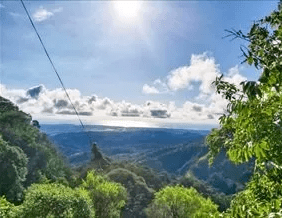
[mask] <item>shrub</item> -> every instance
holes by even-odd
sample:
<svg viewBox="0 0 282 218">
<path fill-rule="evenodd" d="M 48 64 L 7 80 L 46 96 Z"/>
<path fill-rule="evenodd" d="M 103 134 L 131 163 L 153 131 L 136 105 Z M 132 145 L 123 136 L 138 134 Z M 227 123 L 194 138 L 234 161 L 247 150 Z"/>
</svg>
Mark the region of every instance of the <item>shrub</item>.
<svg viewBox="0 0 282 218">
<path fill-rule="evenodd" d="M 217 206 L 209 199 L 203 197 L 193 188 L 185 188 L 181 186 L 167 186 L 156 193 L 153 201 L 147 210 L 146 210 L 148 217 L 155 218 L 159 217 L 168 218 L 186 218 L 191 217 L 196 218 L 213 217 L 217 217 L 219 213 L 217 210 Z"/>
<path fill-rule="evenodd" d="M 120 217 L 121 209 L 125 204 L 126 198 L 127 200 L 127 195 L 126 190 L 121 184 L 107 181 L 105 178 L 99 175 L 96 175 L 94 171 L 92 171 L 87 173 L 86 180 L 82 182 L 82 187 L 88 190 L 90 196 L 93 201 L 97 217 L 106 218 L 116 217 Z"/>
<path fill-rule="evenodd" d="M 87 190 L 79 189 L 72 189 L 63 185 L 59 184 L 52 183 L 50 184 L 34 184 L 28 189 L 26 193 L 25 200 L 22 205 L 23 209 L 21 217 L 25 218 L 42 217 L 53 217 L 60 218 L 58 217 L 77 218 L 87 218 L 94 217 L 95 214 L 91 204 L 92 204 L 91 200 L 88 196 Z"/>
<path fill-rule="evenodd" d="M 18 210 L 17 210 L 18 208 L 13 204 L 6 200 L 7 199 L 3 196 L 4 197 L 0 197 L 0 217 L 3 218 L 12 218 L 16 217 L 16 214 L 18 214 Z"/>
</svg>

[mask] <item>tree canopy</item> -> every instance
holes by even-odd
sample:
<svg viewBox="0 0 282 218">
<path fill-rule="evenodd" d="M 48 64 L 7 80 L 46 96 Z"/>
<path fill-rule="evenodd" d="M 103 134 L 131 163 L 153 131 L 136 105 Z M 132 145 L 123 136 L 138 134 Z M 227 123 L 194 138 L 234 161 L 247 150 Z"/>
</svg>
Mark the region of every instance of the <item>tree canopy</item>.
<svg viewBox="0 0 282 218">
<path fill-rule="evenodd" d="M 199 218 L 217 217 L 220 213 L 216 210 L 218 206 L 214 204 L 211 200 L 203 197 L 193 188 L 185 188 L 181 186 L 168 186 L 155 193 L 155 197 L 152 203 L 148 209 L 147 208 L 147 213 L 148 217 L 155 218 L 159 217 L 174 218 L 194 218 L 198 217 Z"/>
</svg>

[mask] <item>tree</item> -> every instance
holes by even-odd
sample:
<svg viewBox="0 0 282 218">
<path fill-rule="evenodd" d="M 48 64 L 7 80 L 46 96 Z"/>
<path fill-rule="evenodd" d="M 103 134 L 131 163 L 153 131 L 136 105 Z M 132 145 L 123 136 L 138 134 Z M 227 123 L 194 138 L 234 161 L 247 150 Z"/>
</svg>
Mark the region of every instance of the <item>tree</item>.
<svg viewBox="0 0 282 218">
<path fill-rule="evenodd" d="M 32 126 L 36 127 L 36 128 L 40 129 L 41 126 L 40 125 L 38 121 L 36 120 L 32 120 Z"/>
<path fill-rule="evenodd" d="M 23 204 L 19 206 L 22 210 L 18 216 L 19 217 L 27 218 L 44 217 L 57 218 L 61 217 L 76 218 L 88 218 L 95 217 L 95 213 L 92 206 L 92 202 L 88 195 L 87 191 L 82 189 L 72 189 L 61 184 L 52 183 L 50 184 L 32 184 L 28 189 Z"/>
<path fill-rule="evenodd" d="M 232 37 L 245 40 L 249 43 L 248 47 L 241 47 L 244 57 L 244 61 L 262 71 L 261 75 L 258 81 L 248 81 L 242 82 L 240 88 L 225 81 L 223 76 L 217 78 L 214 82 L 218 94 L 220 94 L 228 101 L 227 112 L 219 118 L 220 124 L 220 129 L 213 129 L 207 139 L 207 143 L 209 147 L 210 164 L 221 150 L 226 150 L 229 159 L 236 163 L 242 163 L 254 158 L 255 162 L 254 174 L 251 182 L 247 185 L 247 189 L 241 193 L 232 201 L 229 215 L 237 215 L 234 217 L 266 217 L 272 214 L 278 213 L 282 207 L 282 187 L 281 183 L 282 177 L 282 82 L 282 14 L 282 8 L 278 6 L 278 10 L 273 12 L 268 16 L 254 23 L 250 29 L 249 33 L 245 34 L 240 31 L 228 31 Z M 252 199 L 252 203 L 246 203 Z"/>
<path fill-rule="evenodd" d="M 0 135 L 0 173 L 1 177 L 0 182 L 0 196 L 5 195 L 7 199 L 14 202 L 18 202 L 22 200 L 22 196 L 24 188 L 22 183 L 26 180 L 27 170 L 27 164 L 28 160 L 27 157 L 21 148 L 13 146 L 3 140 Z"/>
<path fill-rule="evenodd" d="M 85 181 L 84 180 L 82 184 L 82 188 L 88 190 L 90 198 L 92 199 L 95 208 L 96 216 L 103 218 L 116 218 L 120 217 L 121 212 L 121 208 L 123 208 L 125 204 L 127 197 L 127 193 L 125 188 L 121 184 L 107 181 L 104 177 L 96 174 L 95 171 L 92 171 L 87 174 Z"/>
<path fill-rule="evenodd" d="M 163 217 L 164 218 L 196 218 L 196 217 L 200 218 L 204 218 L 217 217 L 219 214 L 217 210 L 218 206 L 214 204 L 211 200 L 203 197 L 193 188 L 185 188 L 181 186 L 177 186 L 173 187 L 171 186 L 167 186 L 156 193 L 154 199 L 152 203 L 147 210 L 148 217 L 153 218 Z"/>
</svg>

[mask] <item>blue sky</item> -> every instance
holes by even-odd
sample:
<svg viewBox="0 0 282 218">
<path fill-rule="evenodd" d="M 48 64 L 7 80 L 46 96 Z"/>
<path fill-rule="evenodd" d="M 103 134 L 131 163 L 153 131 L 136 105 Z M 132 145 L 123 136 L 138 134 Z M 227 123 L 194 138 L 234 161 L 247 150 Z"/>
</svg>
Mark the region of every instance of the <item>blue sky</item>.
<svg viewBox="0 0 282 218">
<path fill-rule="evenodd" d="M 189 123 L 189 125 L 208 126 L 216 125 L 218 116 L 224 109 L 224 102 L 214 94 L 214 90 L 208 86 L 215 76 L 224 73 L 230 82 L 238 83 L 245 79 L 256 80 L 260 73 L 245 65 L 240 65 L 240 45 L 245 43 L 239 40 L 222 39 L 226 34 L 225 29 L 248 30 L 254 21 L 266 16 L 277 7 L 278 1 L 141 1 L 134 2 L 106 1 L 27 1 L 25 3 L 46 46 L 72 98 L 85 121 L 97 123 L 117 122 L 121 121 L 147 123 Z M 27 18 L 20 1 L 1 1 L 0 11 L 1 17 L 1 91 L 4 96 L 19 104 L 20 108 L 30 113 L 43 122 L 58 119 L 67 120 L 74 119 L 70 107 L 67 103 L 60 105 L 65 98 L 55 75 Z"/>
</svg>

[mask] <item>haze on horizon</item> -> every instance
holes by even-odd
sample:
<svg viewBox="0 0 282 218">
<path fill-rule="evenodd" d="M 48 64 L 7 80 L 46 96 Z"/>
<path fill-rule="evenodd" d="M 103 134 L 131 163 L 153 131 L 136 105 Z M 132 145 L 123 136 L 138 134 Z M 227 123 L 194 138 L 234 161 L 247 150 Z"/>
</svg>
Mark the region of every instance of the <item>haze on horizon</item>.
<svg viewBox="0 0 282 218">
<path fill-rule="evenodd" d="M 218 117 L 225 112 L 226 102 L 217 95 L 211 84 L 215 77 L 224 74 L 227 81 L 237 84 L 245 80 L 256 80 L 261 72 L 242 64 L 240 45 L 245 43 L 239 40 L 232 41 L 222 38 L 227 34 L 223 30 L 233 28 L 237 30 L 247 31 L 253 22 L 269 14 L 277 5 L 277 1 L 213 1 L 209 2 L 201 1 L 97 1 L 24 1 L 58 71 L 62 78 L 69 94 L 82 119 L 86 124 L 115 125 L 143 127 L 179 127 L 209 129 L 218 125 Z M 41 123 L 79 123 L 49 63 L 19 1 L 0 1 L 1 23 L 1 53 L 0 62 L 1 74 L 0 95 L 14 102 L 24 111 L 30 114 Z"/>
</svg>

